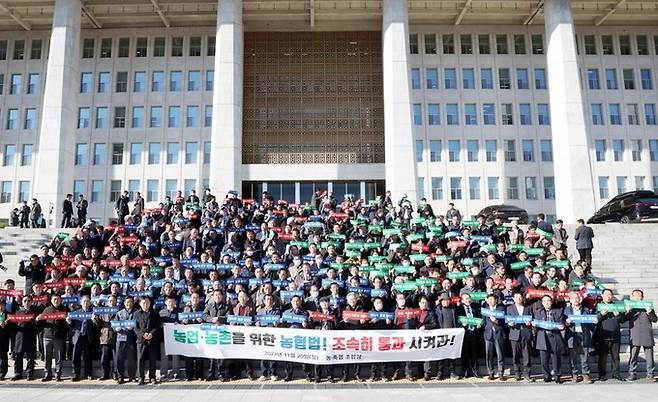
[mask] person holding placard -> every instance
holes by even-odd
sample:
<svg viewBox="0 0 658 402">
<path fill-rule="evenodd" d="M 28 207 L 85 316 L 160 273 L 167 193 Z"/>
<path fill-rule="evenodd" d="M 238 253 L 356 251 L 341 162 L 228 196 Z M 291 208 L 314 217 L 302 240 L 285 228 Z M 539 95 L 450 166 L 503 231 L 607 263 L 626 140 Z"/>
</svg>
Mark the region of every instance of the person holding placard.
<svg viewBox="0 0 658 402">
<path fill-rule="evenodd" d="M 586 307 L 582 305 L 582 298 L 579 292 L 571 291 L 569 294 L 569 303 L 565 308 L 564 312 L 566 319 L 565 342 L 569 352 L 569 358 L 572 375 L 572 382 L 576 383 L 580 381 L 578 365 L 580 366 L 580 372 L 583 382 L 588 384 L 592 383 L 588 358 L 593 346 L 592 334 L 598 318 Z"/>
<path fill-rule="evenodd" d="M 658 318 L 654 310 L 652 302 L 647 301 L 643 301 L 644 297 L 643 291 L 639 289 L 635 289 L 632 293 L 630 302 L 626 304 L 627 314 L 629 323 L 630 337 L 630 353 L 628 374 L 627 381 L 632 381 L 636 380 L 637 363 L 640 351 L 640 348 L 644 348 L 645 359 L 646 363 L 646 379 L 652 382 L 654 381 L 654 359 L 653 355 L 654 349 L 653 324 L 658 322 Z"/>
<path fill-rule="evenodd" d="M 65 318 L 58 318 L 54 319 L 45 319 L 40 321 L 43 335 L 45 354 L 44 352 L 45 362 L 45 374 L 42 381 L 49 381 L 53 378 L 52 374 L 52 361 L 54 356 L 55 362 L 55 377 L 57 381 L 61 381 L 63 363 L 65 351 L 65 344 L 67 335 L 69 328 Z M 60 313 L 67 314 L 68 308 L 62 304 L 61 296 L 56 294 L 51 297 L 51 305 L 44 309 L 43 314 L 47 315 Z"/>
<path fill-rule="evenodd" d="M 559 384 L 562 382 L 561 377 L 561 356 L 563 344 L 563 340 L 560 331 L 564 330 L 564 319 L 562 310 L 553 308 L 553 297 L 546 295 L 541 298 L 541 307 L 537 310 L 533 324 L 537 331 L 536 336 L 536 349 L 540 351 L 540 356 L 544 382 L 551 382 L 553 379 L 550 373 L 554 372 L 554 381 Z"/>
<path fill-rule="evenodd" d="M 523 379 L 527 382 L 533 382 L 530 376 L 531 362 L 531 354 L 532 330 L 531 326 L 532 316 L 531 308 L 524 304 L 525 301 L 522 293 L 516 292 L 513 295 L 513 305 L 507 307 L 506 314 L 506 321 L 509 327 L 508 337 L 511 343 L 513 367 L 516 381 L 521 381 L 523 373 Z"/>
<path fill-rule="evenodd" d="M 479 378 L 479 368 L 477 352 L 478 350 L 478 335 L 483 324 L 483 321 L 480 314 L 480 308 L 471 302 L 470 294 L 465 293 L 461 295 L 461 305 L 456 311 L 459 323 L 462 325 L 465 331 L 463 343 L 462 356 L 462 364 L 463 376 L 466 378 L 471 376 Z"/>
<path fill-rule="evenodd" d="M 91 346 L 94 328 L 92 318 L 92 304 L 88 295 L 81 298 L 81 308 L 70 314 L 67 319 L 73 333 L 73 376 L 72 381 L 76 382 L 81 380 L 82 363 L 84 365 L 84 377 L 87 379 L 92 379 L 92 363 Z"/>
<path fill-rule="evenodd" d="M 605 289 L 602 294 L 602 302 L 597 304 L 597 310 L 599 313 L 599 322 L 596 331 L 596 341 L 598 353 L 598 361 L 599 381 L 607 381 L 607 360 L 609 355 L 611 356 L 612 374 L 612 378 L 617 380 L 622 381 L 620 373 L 620 358 L 619 354 L 621 338 L 621 324 L 627 320 L 627 315 L 621 312 L 626 310 L 624 305 L 613 303 L 613 294 L 611 289 Z"/>
<path fill-rule="evenodd" d="M 496 295 L 491 293 L 486 296 L 486 305 L 482 307 L 481 313 L 485 320 L 484 331 L 486 362 L 489 381 L 494 380 L 494 375 L 495 369 L 497 369 L 498 377 L 501 381 L 505 381 L 504 372 L 504 354 L 505 340 L 506 336 L 504 322 L 505 311 L 503 306 L 498 304 Z"/>
</svg>

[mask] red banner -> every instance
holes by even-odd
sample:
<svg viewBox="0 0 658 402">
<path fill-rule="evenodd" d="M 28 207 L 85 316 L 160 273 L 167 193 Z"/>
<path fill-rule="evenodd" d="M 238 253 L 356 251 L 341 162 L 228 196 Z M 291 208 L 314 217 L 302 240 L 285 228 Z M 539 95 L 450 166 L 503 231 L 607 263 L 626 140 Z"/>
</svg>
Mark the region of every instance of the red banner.
<svg viewBox="0 0 658 402">
<path fill-rule="evenodd" d="M 423 252 L 428 252 L 429 250 L 429 246 L 422 243 L 416 243 L 411 245 L 411 250 Z"/>
<path fill-rule="evenodd" d="M 45 267 L 45 271 L 48 273 L 50 273 L 54 270 L 60 271 L 60 272 L 64 273 L 68 271 L 69 270 L 68 266 L 64 265 L 58 267 L 54 266 L 49 266 Z"/>
<path fill-rule="evenodd" d="M 46 303 L 49 301 L 49 297 L 47 294 L 43 294 L 38 296 L 34 295 L 32 297 L 33 302 L 38 303 Z"/>
<path fill-rule="evenodd" d="M 137 237 L 133 236 L 126 236 L 128 237 L 123 237 L 119 239 L 120 244 L 135 244 L 139 242 L 139 240 Z"/>
<path fill-rule="evenodd" d="M 419 309 L 406 309 L 402 310 L 396 309 L 395 313 L 396 319 L 399 318 L 403 319 L 416 318 L 420 316 L 421 310 Z"/>
<path fill-rule="evenodd" d="M 278 234 L 277 238 L 280 240 L 288 241 L 293 239 L 293 235 L 291 234 L 279 233 L 281 234 Z"/>
<path fill-rule="evenodd" d="M 569 290 L 561 290 L 563 291 L 558 291 L 556 292 L 556 296 L 558 300 L 569 300 L 569 296 L 570 292 Z"/>
<path fill-rule="evenodd" d="M 66 319 L 67 317 L 67 313 L 65 312 L 59 312 L 57 313 L 43 313 L 37 316 L 35 320 L 55 320 Z"/>
<path fill-rule="evenodd" d="M 451 249 L 464 248 L 465 248 L 467 244 L 466 241 L 462 240 L 457 240 L 459 241 L 450 241 L 447 243 L 447 247 Z"/>
<path fill-rule="evenodd" d="M 532 289 L 527 289 L 526 292 L 526 298 L 538 299 L 542 298 L 547 295 L 553 297 L 554 297 L 554 292 L 550 290 Z"/>
<path fill-rule="evenodd" d="M 85 284 L 86 279 L 84 278 L 65 278 L 64 277 L 63 282 L 68 285 L 69 284 L 76 286 L 81 286 Z"/>
<path fill-rule="evenodd" d="M 330 215 L 330 217 L 335 219 L 337 220 L 346 219 L 348 218 L 348 214 L 346 213 L 331 212 Z"/>
<path fill-rule="evenodd" d="M 254 199 L 248 198 L 250 199 L 244 199 L 242 200 L 244 204 L 252 204 L 254 203 Z"/>
<path fill-rule="evenodd" d="M 310 311 L 309 314 L 310 319 L 314 321 L 335 321 L 336 317 L 334 315 L 330 314 L 324 314 L 318 311 Z"/>
<path fill-rule="evenodd" d="M 296 217 L 294 220 L 295 223 L 302 223 L 306 222 L 308 218 L 306 217 Z"/>
<path fill-rule="evenodd" d="M 368 320 L 369 316 L 368 312 L 356 311 L 344 311 L 343 310 L 342 315 L 343 320 L 356 321 L 364 320 Z"/>
<path fill-rule="evenodd" d="M 150 265 L 150 259 L 138 258 L 137 259 L 129 260 L 129 266 L 132 267 L 140 266 L 140 267 L 144 265 Z"/>
<path fill-rule="evenodd" d="M 9 321 L 22 322 L 27 322 L 35 320 L 35 314 L 8 314 L 7 316 L 7 320 Z"/>
<path fill-rule="evenodd" d="M 21 289 L 16 289 L 12 290 L 6 289 L 0 289 L 0 296 L 23 297 L 22 296 L 24 295 L 24 291 Z"/>
<path fill-rule="evenodd" d="M 61 281 L 59 282 L 54 282 L 44 283 L 43 285 L 44 289 L 48 290 L 51 289 L 62 289 L 65 287 L 65 283 Z"/>
<path fill-rule="evenodd" d="M 453 296 L 449 298 L 451 299 L 450 300 L 451 304 L 460 304 L 461 302 L 461 297 L 459 296 Z"/>
</svg>

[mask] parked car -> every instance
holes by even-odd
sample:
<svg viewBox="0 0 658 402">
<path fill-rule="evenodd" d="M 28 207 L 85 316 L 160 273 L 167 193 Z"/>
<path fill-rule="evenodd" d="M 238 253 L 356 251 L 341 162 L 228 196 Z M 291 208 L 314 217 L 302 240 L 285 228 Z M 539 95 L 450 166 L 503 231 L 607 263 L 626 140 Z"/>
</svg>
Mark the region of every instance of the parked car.
<svg viewBox="0 0 658 402">
<path fill-rule="evenodd" d="M 509 222 L 512 220 L 518 220 L 519 224 L 528 224 L 528 214 L 525 209 L 511 205 L 491 205 L 493 206 L 488 206 L 481 210 L 478 215 L 484 215 L 486 218 L 486 224 L 488 225 L 492 224 L 495 218 L 498 217 L 502 218 L 503 222 Z"/>
<path fill-rule="evenodd" d="M 618 195 L 612 199 L 595 213 L 586 223 L 600 223 L 613 222 L 626 223 L 637 222 L 658 221 L 658 194 L 651 191 L 632 191 Z"/>
</svg>

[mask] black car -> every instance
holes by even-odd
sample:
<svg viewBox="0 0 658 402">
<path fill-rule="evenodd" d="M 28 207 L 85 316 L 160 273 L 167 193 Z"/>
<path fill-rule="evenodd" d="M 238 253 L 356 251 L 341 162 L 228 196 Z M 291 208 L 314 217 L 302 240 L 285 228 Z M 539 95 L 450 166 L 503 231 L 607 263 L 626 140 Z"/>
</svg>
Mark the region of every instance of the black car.
<svg viewBox="0 0 658 402">
<path fill-rule="evenodd" d="M 519 224 L 528 224 L 528 214 L 526 210 L 516 206 L 510 205 L 491 205 L 493 206 L 488 206 L 481 210 L 478 215 L 484 215 L 486 218 L 486 224 L 489 225 L 493 223 L 495 218 L 498 217 L 502 218 L 503 222 L 510 222 L 517 219 Z"/>
<path fill-rule="evenodd" d="M 658 221 L 658 194 L 651 191 L 634 191 L 621 194 L 612 199 L 595 213 L 586 223 L 598 223 L 615 222 L 624 223 L 654 221 Z"/>
</svg>

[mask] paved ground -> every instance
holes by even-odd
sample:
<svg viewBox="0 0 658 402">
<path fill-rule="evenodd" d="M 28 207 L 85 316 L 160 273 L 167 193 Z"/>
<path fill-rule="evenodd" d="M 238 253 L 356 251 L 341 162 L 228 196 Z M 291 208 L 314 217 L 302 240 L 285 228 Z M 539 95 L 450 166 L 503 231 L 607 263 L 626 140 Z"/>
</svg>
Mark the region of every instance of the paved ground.
<svg viewBox="0 0 658 402">
<path fill-rule="evenodd" d="M 260 385 L 256 388 L 237 385 L 186 387 L 163 385 L 154 387 L 140 388 L 130 385 L 125 386 L 53 385 L 42 386 L 38 383 L 30 386 L 3 384 L 0 388 L 0 400 L 13 402 L 22 401 L 84 401 L 88 400 L 101 401 L 109 400 L 125 402 L 136 401 L 173 401 L 180 402 L 194 399 L 195 402 L 223 400 L 234 402 L 252 402 L 269 401 L 294 402 L 299 401 L 310 402 L 349 401 L 372 402 L 393 401 L 397 402 L 410 401 L 465 401 L 469 402 L 490 401 L 514 401 L 553 402 L 562 395 L 571 402 L 585 401 L 632 400 L 647 401 L 656 400 L 655 396 L 658 389 L 658 383 L 630 383 L 608 382 L 601 384 L 588 385 L 578 384 L 551 385 L 535 384 L 478 383 L 460 384 L 416 384 L 372 385 L 350 384 L 327 387 L 323 386 L 289 385 L 276 386 Z"/>
</svg>

